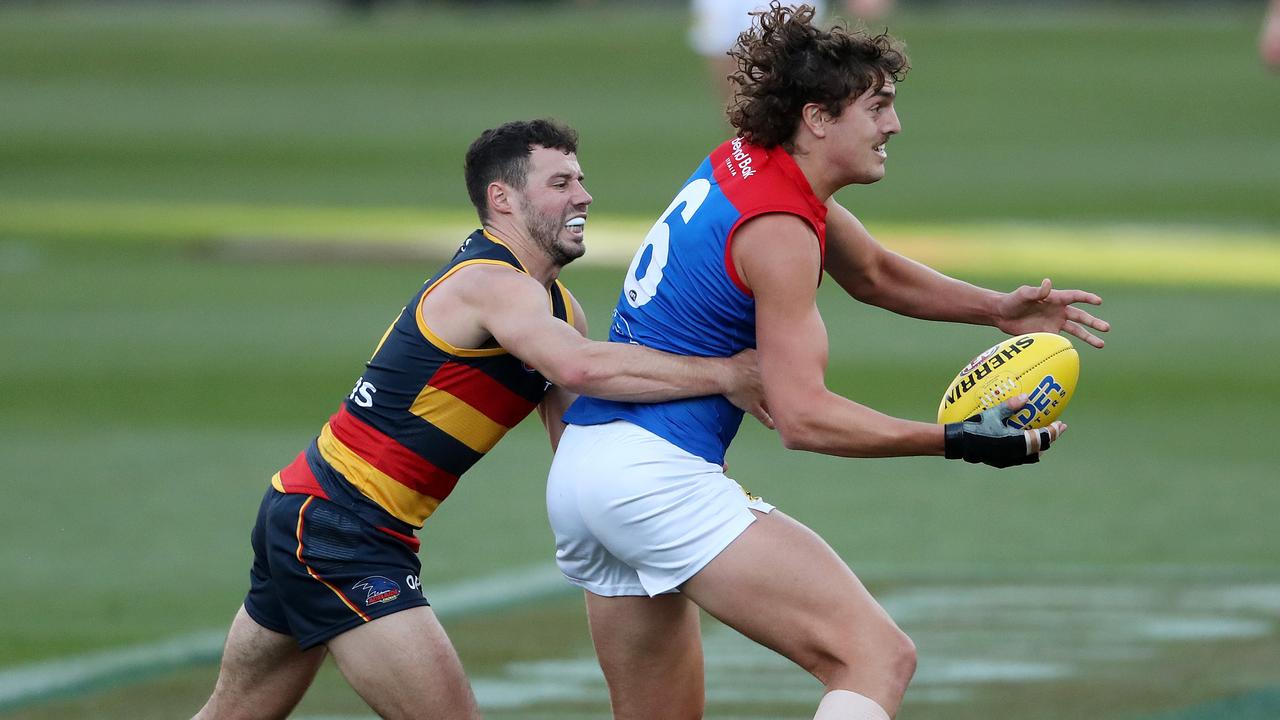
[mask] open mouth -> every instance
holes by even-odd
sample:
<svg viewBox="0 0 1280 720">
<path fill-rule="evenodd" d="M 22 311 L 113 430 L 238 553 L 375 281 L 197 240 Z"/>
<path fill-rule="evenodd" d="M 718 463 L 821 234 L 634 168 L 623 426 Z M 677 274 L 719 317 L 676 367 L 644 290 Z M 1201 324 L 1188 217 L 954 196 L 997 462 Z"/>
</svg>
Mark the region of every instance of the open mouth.
<svg viewBox="0 0 1280 720">
<path fill-rule="evenodd" d="M 886 145 L 883 143 L 874 147 L 873 146 L 873 151 L 882 158 L 887 158 Z"/>
<path fill-rule="evenodd" d="M 565 228 L 575 235 L 583 235 L 586 222 L 586 217 L 577 217 L 572 219 L 571 219 L 565 223 Z"/>
</svg>

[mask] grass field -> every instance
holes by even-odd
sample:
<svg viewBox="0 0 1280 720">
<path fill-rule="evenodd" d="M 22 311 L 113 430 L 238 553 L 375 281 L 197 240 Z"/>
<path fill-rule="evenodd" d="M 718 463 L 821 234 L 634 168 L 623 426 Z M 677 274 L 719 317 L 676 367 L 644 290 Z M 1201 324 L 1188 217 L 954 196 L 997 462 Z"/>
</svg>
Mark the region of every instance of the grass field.
<svg viewBox="0 0 1280 720">
<path fill-rule="evenodd" d="M 567 7 L 506 17 L 493 11 L 406 10 L 357 25 L 310 6 L 110 5 L 0 8 L 0 455 L 8 470 L 0 522 L 0 713 L 13 718 L 177 718 L 195 711 L 213 685 L 216 642 L 246 589 L 247 534 L 267 477 L 299 450 L 346 392 L 387 322 L 470 223 L 460 182 L 461 152 L 480 129 L 513 117 L 553 113 L 583 130 L 583 165 L 603 219 L 587 232 L 604 261 L 570 268 L 564 276 L 602 333 L 628 247 L 720 130 L 700 69 L 682 43 L 680 7 L 600 7 L 585 21 Z M 1257 17 L 1241 8 L 1149 18 L 1126 8 L 1077 13 L 1020 9 L 910 12 L 892 23 L 910 44 L 917 68 L 902 89 L 905 134 L 892 142 L 889 179 L 843 196 L 888 242 L 970 280 L 1006 289 L 1051 272 L 1057 282 L 1099 291 L 1115 329 L 1104 351 L 1083 350 L 1082 384 L 1065 441 L 1037 467 L 999 473 L 935 460 L 846 461 L 788 452 L 765 430 L 748 425 L 728 457 L 737 478 L 826 536 L 918 643 L 922 662 L 901 717 L 1174 720 L 1280 718 L 1280 487 L 1274 454 L 1280 354 L 1280 78 L 1265 76 L 1251 55 Z M 541 483 L 549 455 L 539 426 L 526 422 L 473 471 L 423 533 L 424 576 L 490 718 L 604 718 L 608 709 L 576 595 L 554 583 Z M 992 330 L 906 321 L 847 301 L 828 282 L 820 298 L 832 339 L 831 387 L 888 413 L 927 419 L 956 367 L 996 338 Z M 807 676 L 707 620 L 709 718 L 804 718 L 821 691 Z M 370 713 L 329 667 L 295 716 L 312 720 L 368 717 Z M 84 681 L 39 692 L 36 682 L 84 672 Z M 990 262 L 967 261 L 955 248 L 983 248 Z"/>
</svg>

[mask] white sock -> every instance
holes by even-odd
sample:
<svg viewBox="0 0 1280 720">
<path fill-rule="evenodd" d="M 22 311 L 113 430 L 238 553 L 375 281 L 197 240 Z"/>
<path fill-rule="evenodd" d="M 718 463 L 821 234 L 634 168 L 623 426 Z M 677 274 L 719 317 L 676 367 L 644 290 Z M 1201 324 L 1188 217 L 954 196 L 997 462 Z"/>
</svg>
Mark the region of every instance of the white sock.
<svg viewBox="0 0 1280 720">
<path fill-rule="evenodd" d="M 858 693 L 846 690 L 834 690 L 826 693 L 818 708 L 813 720 L 891 720 L 889 714 L 877 703 L 871 699 Z"/>
</svg>

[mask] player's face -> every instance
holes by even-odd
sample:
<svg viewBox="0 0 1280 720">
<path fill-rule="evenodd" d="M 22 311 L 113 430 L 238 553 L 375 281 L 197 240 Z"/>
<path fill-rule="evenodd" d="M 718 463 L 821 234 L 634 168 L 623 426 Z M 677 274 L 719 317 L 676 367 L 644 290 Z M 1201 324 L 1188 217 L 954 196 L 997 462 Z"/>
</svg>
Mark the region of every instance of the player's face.
<svg viewBox="0 0 1280 720">
<path fill-rule="evenodd" d="M 584 233 L 587 210 L 592 198 L 583 185 L 583 175 L 575 154 L 551 148 L 535 147 L 530 154 L 528 175 L 519 206 L 530 238 L 545 251 L 555 264 L 562 266 L 585 254 Z"/>
<path fill-rule="evenodd" d="M 896 96 L 896 85 L 890 80 L 879 89 L 871 88 L 853 101 L 832 124 L 832 134 L 835 156 L 846 177 L 846 184 L 867 184 L 876 182 L 884 177 L 887 158 L 886 145 L 890 137 L 902 131 L 894 103 Z"/>
</svg>

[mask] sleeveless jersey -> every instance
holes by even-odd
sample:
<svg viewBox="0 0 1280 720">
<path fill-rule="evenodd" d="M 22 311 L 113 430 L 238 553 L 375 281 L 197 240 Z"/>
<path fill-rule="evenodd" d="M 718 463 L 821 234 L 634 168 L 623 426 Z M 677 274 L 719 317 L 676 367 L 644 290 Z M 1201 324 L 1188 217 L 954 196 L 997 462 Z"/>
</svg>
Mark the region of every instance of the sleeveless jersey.
<svg viewBox="0 0 1280 720">
<path fill-rule="evenodd" d="M 795 160 L 781 148 L 765 149 L 736 138 L 719 146 L 704 160 L 651 229 L 629 267 L 610 330 L 610 341 L 632 343 L 682 355 L 725 357 L 755 346 L 755 305 L 750 291 L 737 276 L 730 252 L 733 233 L 746 220 L 767 213 L 792 213 L 812 224 L 824 252 L 826 206 L 815 196 Z M 743 412 L 718 395 L 653 404 L 629 403 L 581 397 L 566 411 L 565 422 L 586 426 L 623 419 L 642 427 L 689 452 L 716 464 L 723 463 L 724 453 L 740 425 Z"/>
<path fill-rule="evenodd" d="M 459 478 L 541 402 L 551 383 L 495 343 L 476 349 L 456 348 L 434 334 L 421 317 L 420 307 L 427 294 L 461 268 L 477 264 L 504 265 L 525 272 L 515 255 L 491 235 L 478 230 L 466 239 L 451 261 L 421 287 L 386 332 L 351 393 L 304 452 L 271 479 L 280 492 L 317 495 L 350 507 L 385 531 L 417 546 L 413 533 L 451 492 Z M 550 295 L 550 308 L 557 319 L 573 324 L 572 305 L 565 287 L 558 280 Z"/>
</svg>

